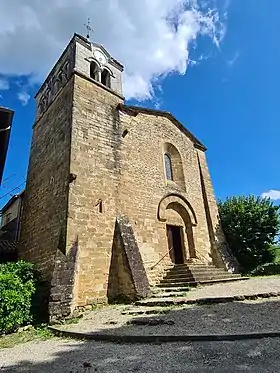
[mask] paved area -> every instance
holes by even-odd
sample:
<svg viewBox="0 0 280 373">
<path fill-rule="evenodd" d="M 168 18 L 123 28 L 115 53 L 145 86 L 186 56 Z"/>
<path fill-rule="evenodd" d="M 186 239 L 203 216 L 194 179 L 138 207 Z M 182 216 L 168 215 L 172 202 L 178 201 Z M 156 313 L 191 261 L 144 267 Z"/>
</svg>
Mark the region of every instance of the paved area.
<svg viewBox="0 0 280 373">
<path fill-rule="evenodd" d="M 135 372 L 148 373 L 168 373 L 189 372 L 202 373 L 207 372 L 223 373 L 228 372 L 279 373 L 279 365 L 280 339 L 268 339 L 249 341 L 227 342 L 210 342 L 178 343 L 155 345 L 135 345 L 105 344 L 93 342 L 80 342 L 56 339 L 43 342 L 31 342 L 9 349 L 0 349 L 0 371 L 4 373 L 53 373 L 76 373 L 81 372 L 90 373 L 94 372 L 101 373 L 131 373 Z"/>
<path fill-rule="evenodd" d="M 258 332 L 269 332 L 280 331 L 280 298 L 275 299 L 258 301 L 247 301 L 219 304 L 199 306 L 194 305 L 180 308 L 171 308 L 168 313 L 148 316 L 131 316 L 121 315 L 120 309 L 110 309 L 105 308 L 88 314 L 77 324 L 59 326 L 60 329 L 83 333 L 99 332 L 104 334 L 125 335 L 193 335 L 202 334 L 206 335 L 213 334 L 238 334 Z M 159 319 L 165 323 L 161 325 L 130 325 L 131 321 L 139 318 L 151 321 Z"/>
<path fill-rule="evenodd" d="M 47 341 L 38 341 L 19 345 L 13 348 L 0 350 L 0 371 L 7 373 L 45 373 L 56 372 L 60 373 L 97 372 L 119 373 L 142 372 L 152 373 L 169 372 L 213 372 L 217 373 L 232 372 L 279 372 L 279 362 L 280 338 L 224 342 L 201 342 L 123 345 L 90 341 L 81 342 L 72 340 L 54 338 Z M 78 324 L 64 325 L 66 329 L 82 332 L 102 331 L 104 333 L 135 335 L 202 334 L 232 334 L 271 331 L 280 331 L 280 298 L 272 298 L 253 301 L 243 301 L 223 304 L 203 305 L 190 305 L 183 307 L 167 308 L 168 314 L 146 316 L 149 320 L 160 319 L 169 323 L 161 325 L 131 325 L 131 321 L 140 317 L 122 313 L 132 306 L 115 306 L 103 308 L 86 314 Z M 280 277 L 275 277 L 252 279 L 245 282 L 240 282 L 229 284 L 219 284 L 194 290 L 186 296 L 198 299 L 208 297 L 218 297 L 234 295 L 255 294 L 280 291 Z"/>
<path fill-rule="evenodd" d="M 154 308 L 154 307 L 116 306 L 107 307 L 85 314 L 78 324 L 69 325 L 65 325 L 59 328 L 71 331 L 84 333 L 101 332 L 106 334 L 127 335 L 169 335 L 204 334 L 230 334 L 280 331 L 280 297 L 268 299 L 262 299 L 255 301 L 244 301 L 220 304 L 206 305 L 187 305 L 180 307 Z M 218 284 L 197 289 L 192 291 L 186 295 L 187 298 L 198 299 L 206 297 L 219 297 L 233 295 L 256 294 L 268 292 L 280 292 L 280 277 L 270 277 L 268 278 L 257 278 L 229 284 Z M 171 324 L 147 326 L 131 325 L 131 321 L 140 317 L 147 317 L 151 320 L 158 318 Z M 158 312 L 158 314 L 152 315 L 134 315 L 124 314 L 136 309 L 145 312 Z M 168 313 L 160 314 L 161 310 Z"/>
</svg>

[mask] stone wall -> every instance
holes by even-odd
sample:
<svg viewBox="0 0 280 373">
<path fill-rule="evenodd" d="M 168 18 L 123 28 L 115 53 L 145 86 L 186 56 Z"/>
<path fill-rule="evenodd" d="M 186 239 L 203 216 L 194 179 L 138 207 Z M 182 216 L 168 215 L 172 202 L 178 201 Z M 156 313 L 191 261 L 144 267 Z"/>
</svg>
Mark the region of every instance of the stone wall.
<svg viewBox="0 0 280 373">
<path fill-rule="evenodd" d="M 55 65 L 40 88 L 35 97 L 36 101 L 36 113 L 35 120 L 38 121 L 41 116 L 46 112 L 49 107 L 56 99 L 60 92 L 65 86 L 69 80 L 71 78 L 75 63 L 75 53 L 77 36 L 74 36 L 67 46 Z"/>
<path fill-rule="evenodd" d="M 79 244 L 77 279 L 75 289 L 75 305 L 82 306 L 89 304 L 107 301 L 108 280 L 116 217 L 120 214 L 118 209 L 119 203 L 118 187 L 120 176 L 120 158 L 121 136 L 119 125 L 118 113 L 116 107 L 122 100 L 117 96 L 96 84 L 76 74 L 74 88 L 73 117 L 70 172 L 78 176 L 70 186 L 69 197 L 68 230 L 67 239 L 68 247 L 78 236 Z"/>
<path fill-rule="evenodd" d="M 198 160 L 200 169 L 202 192 L 204 200 L 205 211 L 208 227 L 209 239 L 211 243 L 211 256 L 215 265 L 219 267 L 223 268 L 233 273 L 239 273 L 239 264 L 236 259 L 233 255 L 226 241 L 222 228 L 218 210 L 217 202 L 215 196 L 207 163 L 206 157 L 204 152 L 198 151 Z"/>
<path fill-rule="evenodd" d="M 184 133 L 168 117 L 143 113 L 132 115 L 122 114 L 116 109 L 121 98 L 80 76 L 75 77 L 73 123 L 71 153 L 71 172 L 77 175 L 75 182 L 70 186 L 67 247 L 77 235 L 79 239 L 79 254 L 74 302 L 77 306 L 106 301 L 110 278 L 110 267 L 116 218 L 119 214 L 128 216 L 140 250 L 146 272 L 152 285 L 160 279 L 166 266 L 172 265 L 166 236 L 166 224 L 181 225 L 184 229 L 185 259 L 196 258 L 207 263 L 212 261 L 212 243 L 210 239 L 201 181 L 200 165 L 198 159 L 198 151 L 193 140 Z M 176 148 L 176 165 L 179 182 L 166 180 L 164 164 L 164 151 Z M 160 203 L 165 196 L 170 196 L 165 221 L 158 220 L 158 209 Z M 185 217 L 175 205 L 180 200 L 187 205 Z M 214 198 L 210 205 L 215 207 Z M 190 230 L 193 240 L 192 244 L 190 237 Z"/>
<path fill-rule="evenodd" d="M 73 78 L 67 84 L 60 92 L 56 99 L 49 107 L 43 116 L 34 125 L 25 197 L 23 205 L 19 255 L 21 259 L 30 260 L 35 263 L 45 279 L 51 279 L 56 252 L 58 248 L 64 252 L 66 248 L 65 244 L 67 213 L 67 204 L 69 177 L 70 159 L 70 147 L 72 112 L 73 90 Z"/>
<path fill-rule="evenodd" d="M 134 224 L 134 230 L 148 275 L 151 281 L 158 281 L 162 274 L 163 266 L 172 264 L 168 254 L 160 265 L 154 266 L 168 251 L 166 235 L 166 221 L 161 221 L 157 219 L 158 206 L 163 197 L 176 193 L 187 200 L 195 212 L 197 224 L 192 227 L 196 254 L 203 261 L 210 260 L 209 254 L 211 249 L 201 186 L 199 166 L 197 156 L 197 151 L 192 140 L 179 130 L 171 120 L 163 116 L 152 115 L 139 113 L 136 117 L 122 114 L 120 118 L 122 130 L 126 129 L 128 133 L 122 144 L 121 170 L 122 175 L 120 187 L 121 211 L 128 216 Z M 185 189 L 181 184 L 165 179 L 164 154 L 167 144 L 172 144 L 180 154 L 184 177 L 185 183 Z M 180 220 L 183 225 L 182 218 L 174 208 L 168 216 L 168 223 L 177 225 Z M 185 257 L 189 259 L 187 231 L 184 231 L 184 240 L 186 248 Z"/>
<path fill-rule="evenodd" d="M 68 254 L 64 254 L 58 249 L 56 253 L 54 264 L 54 269 L 52 274 L 52 278 L 50 292 L 50 297 L 49 301 L 48 310 L 50 317 L 50 322 L 55 323 L 59 320 L 68 316 L 72 314 L 73 308 L 73 292 L 75 280 L 76 261 L 78 249 L 78 239 L 73 244 L 73 245 L 67 253 Z"/>
</svg>

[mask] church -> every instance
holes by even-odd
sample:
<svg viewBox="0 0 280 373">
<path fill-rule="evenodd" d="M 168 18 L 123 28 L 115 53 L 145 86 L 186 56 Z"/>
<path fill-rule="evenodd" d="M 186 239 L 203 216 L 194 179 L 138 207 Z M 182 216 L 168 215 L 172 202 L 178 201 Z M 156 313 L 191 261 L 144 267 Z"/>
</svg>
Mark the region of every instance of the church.
<svg viewBox="0 0 280 373">
<path fill-rule="evenodd" d="M 153 286 L 180 286 L 204 282 L 198 278 L 203 271 L 193 275 L 193 268 L 205 269 L 211 279 L 230 278 L 239 268 L 227 245 L 220 224 L 217 205 L 205 156 L 206 147 L 170 113 L 164 111 L 125 105 L 122 83 L 124 67 L 101 45 L 94 43 L 79 35 L 75 34 L 36 95 L 36 111 L 28 173 L 22 216 L 19 254 L 20 258 L 34 262 L 50 289 L 49 310 L 51 316 L 59 318 L 69 315 L 74 309 L 113 300 L 132 300 L 148 296 Z M 162 282 L 168 272 L 180 268 L 181 279 L 178 283 L 171 276 L 167 282 Z"/>
</svg>

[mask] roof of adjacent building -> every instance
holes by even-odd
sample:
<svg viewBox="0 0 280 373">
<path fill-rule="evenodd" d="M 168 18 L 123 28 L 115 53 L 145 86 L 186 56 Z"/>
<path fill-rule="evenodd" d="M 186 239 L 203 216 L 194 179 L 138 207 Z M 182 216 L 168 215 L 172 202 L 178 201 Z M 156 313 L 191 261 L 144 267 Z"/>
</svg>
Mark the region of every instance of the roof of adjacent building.
<svg viewBox="0 0 280 373">
<path fill-rule="evenodd" d="M 191 132 L 187 130 L 185 126 L 173 116 L 170 112 L 153 109 L 140 107 L 136 106 L 130 106 L 122 104 L 119 104 L 117 109 L 128 114 L 136 116 L 140 113 L 150 115 L 158 116 L 162 116 L 167 118 L 181 131 L 193 142 L 195 147 L 204 151 L 208 150 L 207 149 Z"/>
<path fill-rule="evenodd" d="M 0 214 L 2 214 L 16 201 L 17 201 L 18 198 L 23 198 L 24 194 L 25 191 L 23 189 L 23 191 L 19 193 L 12 196 L 8 201 L 2 208 L 0 211 Z"/>
<path fill-rule="evenodd" d="M 8 147 L 9 142 L 12 123 L 13 118 L 14 114 L 14 111 L 10 109 L 2 107 L 0 107 L 0 185 L 2 179 L 6 158 Z"/>
</svg>

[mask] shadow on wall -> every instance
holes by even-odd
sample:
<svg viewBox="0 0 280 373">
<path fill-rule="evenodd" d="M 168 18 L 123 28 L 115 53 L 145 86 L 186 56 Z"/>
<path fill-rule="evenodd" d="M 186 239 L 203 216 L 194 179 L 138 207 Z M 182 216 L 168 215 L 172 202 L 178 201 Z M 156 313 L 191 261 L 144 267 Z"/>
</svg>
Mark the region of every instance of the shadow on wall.
<svg viewBox="0 0 280 373">
<path fill-rule="evenodd" d="M 55 339 L 45 342 L 38 342 L 19 346 L 12 350 L 0 349 L 1 372 L 12 373 L 35 372 L 46 373 L 53 372 L 62 373 L 95 372 L 106 373 L 151 372 L 155 373 L 170 372 L 227 372 L 230 363 L 230 371 L 275 372 L 279 370 L 278 352 L 280 347 L 280 339 L 225 342 L 193 342 L 162 344 L 143 344 L 139 345 L 82 341 Z M 252 331 L 267 331 L 276 329 L 280 314 L 280 301 L 259 303 L 247 303 L 243 302 L 206 306 L 196 306 L 182 310 L 172 310 L 166 316 L 160 316 L 163 320 L 175 319 L 175 325 L 181 334 L 211 333 L 211 329 L 219 327 L 222 332 L 231 331 L 244 332 L 244 325 Z M 119 328 L 111 329 L 112 334 L 133 334 L 141 334 L 144 328 L 148 335 L 158 334 L 159 326 L 126 326 Z M 161 333 L 166 335 L 172 333 L 172 325 L 161 325 Z M 146 317 L 151 321 L 160 317 Z M 274 343 L 273 349 L 269 343 Z"/>
<path fill-rule="evenodd" d="M 77 236 L 70 249 L 68 253 L 64 254 L 59 248 L 57 250 L 55 258 L 54 267 L 50 289 L 50 293 L 49 302 L 48 308 L 51 322 L 54 322 L 59 319 L 67 316 L 71 314 L 71 309 L 74 286 L 75 277 L 76 261 L 78 251 L 78 247 L 79 241 Z"/>
<path fill-rule="evenodd" d="M 76 261 L 78 246 L 78 237 L 77 237 L 69 251 L 66 255 L 59 249 L 57 249 L 54 263 L 54 267 L 51 282 L 47 281 L 42 281 L 39 275 L 39 281 L 36 287 L 36 292 L 34 295 L 32 302 L 32 312 L 35 324 L 49 322 L 53 323 L 64 317 L 68 316 L 71 312 L 71 308 L 73 292 Z"/>
<path fill-rule="evenodd" d="M 9 240 L 1 239 L 0 240 L 0 264 L 2 263 L 13 262 L 17 261 L 18 257 L 17 251 L 18 253 L 18 246 L 17 242 Z"/>
</svg>

